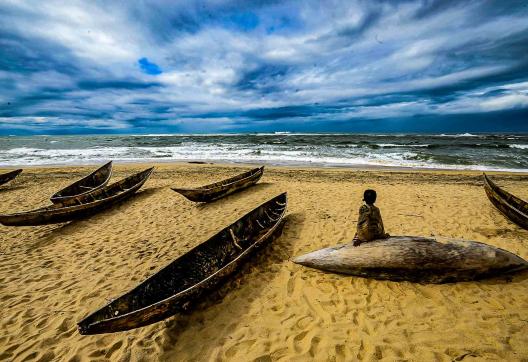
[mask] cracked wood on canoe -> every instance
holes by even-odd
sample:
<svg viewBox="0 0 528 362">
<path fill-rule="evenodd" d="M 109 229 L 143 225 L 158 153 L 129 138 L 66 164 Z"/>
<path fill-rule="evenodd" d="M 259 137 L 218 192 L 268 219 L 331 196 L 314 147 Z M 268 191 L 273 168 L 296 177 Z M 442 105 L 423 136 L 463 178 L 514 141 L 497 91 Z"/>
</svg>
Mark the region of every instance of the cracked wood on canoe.
<svg viewBox="0 0 528 362">
<path fill-rule="evenodd" d="M 123 331 L 155 323 L 187 309 L 192 303 L 198 301 L 232 275 L 243 264 L 252 253 L 279 236 L 283 225 L 287 204 L 287 194 L 283 193 L 262 204 L 232 224 L 178 258 L 133 289 L 80 321 L 78 325 L 80 334 L 93 334 Z"/>
<path fill-rule="evenodd" d="M 484 183 L 485 191 L 489 199 L 496 208 L 505 216 L 514 223 L 523 228 L 528 230 L 528 203 L 504 190 L 499 187 L 484 174 Z"/>
<path fill-rule="evenodd" d="M 110 161 L 85 177 L 75 182 L 54 194 L 50 199 L 52 203 L 58 203 L 79 196 L 89 194 L 107 185 L 112 175 L 112 161 Z"/>
<path fill-rule="evenodd" d="M 91 215 L 128 198 L 142 186 L 148 179 L 152 173 L 154 168 L 150 168 L 88 194 L 76 197 L 50 206 L 24 212 L 12 214 L 4 214 L 0 215 L 0 223 L 7 226 L 32 226 L 64 222 Z"/>
<path fill-rule="evenodd" d="M 488 277 L 498 276 L 507 273 L 528 269 L 528 262 L 511 252 L 482 243 L 473 241 L 455 240 L 448 242 L 439 242 L 435 239 L 413 236 L 397 236 L 365 243 L 355 247 L 351 244 L 345 244 L 318 250 L 295 258 L 293 262 L 306 266 L 322 270 L 368 278 L 429 283 L 441 283 L 473 280 Z"/>
<path fill-rule="evenodd" d="M 181 194 L 191 201 L 198 202 L 209 202 L 217 200 L 228 195 L 246 188 L 257 183 L 263 174 L 264 166 L 263 166 L 243 173 L 219 182 L 214 183 L 196 188 L 172 188 L 172 190 Z"/>
</svg>

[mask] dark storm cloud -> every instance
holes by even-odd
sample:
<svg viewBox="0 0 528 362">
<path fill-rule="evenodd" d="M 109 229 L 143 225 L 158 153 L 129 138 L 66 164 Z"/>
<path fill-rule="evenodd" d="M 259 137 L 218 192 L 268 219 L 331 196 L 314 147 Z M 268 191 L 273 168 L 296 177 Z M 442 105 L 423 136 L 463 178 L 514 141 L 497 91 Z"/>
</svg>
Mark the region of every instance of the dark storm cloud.
<svg viewBox="0 0 528 362">
<path fill-rule="evenodd" d="M 218 0 L 186 2 L 156 0 L 147 2 L 48 2 L 26 1 L 0 3 L 0 133 L 145 132 L 170 131 L 209 132 L 267 130 L 347 130 L 374 131 L 476 129 L 489 130 L 493 119 L 500 119 L 505 129 L 528 130 L 528 6 L 523 1 L 306 1 L 236 1 Z"/>
</svg>

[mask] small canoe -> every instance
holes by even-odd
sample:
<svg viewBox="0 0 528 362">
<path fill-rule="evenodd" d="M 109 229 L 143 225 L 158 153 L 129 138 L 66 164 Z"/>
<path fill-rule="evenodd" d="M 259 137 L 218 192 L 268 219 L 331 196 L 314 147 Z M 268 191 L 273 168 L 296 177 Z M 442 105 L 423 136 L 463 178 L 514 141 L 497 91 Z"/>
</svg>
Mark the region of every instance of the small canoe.
<svg viewBox="0 0 528 362">
<path fill-rule="evenodd" d="M 484 174 L 484 183 L 485 191 L 489 199 L 496 208 L 505 216 L 514 223 L 523 228 L 528 230 L 528 203 L 518 197 L 515 196 L 499 187 Z"/>
<path fill-rule="evenodd" d="M 196 188 L 172 188 L 172 190 L 181 194 L 191 201 L 196 202 L 211 202 L 246 188 L 255 184 L 259 181 L 263 174 L 264 170 L 264 166 L 243 173 L 225 180 L 207 185 Z"/>
<path fill-rule="evenodd" d="M 282 228 L 287 205 L 287 194 L 283 193 L 261 205 L 218 233 L 181 256 L 150 277 L 135 288 L 88 316 L 78 323 L 79 332 L 84 335 L 117 332 L 145 326 L 165 319 L 179 312 L 189 310 L 191 305 L 216 288 L 225 280 L 232 276 L 239 267 L 246 262 L 251 253 L 278 237 Z"/>
<path fill-rule="evenodd" d="M 91 193 L 64 201 L 50 206 L 20 213 L 0 215 L 0 223 L 7 226 L 33 226 L 65 222 L 91 215 L 100 211 L 128 198 L 144 184 L 153 172 L 153 167 L 131 176 Z"/>
<path fill-rule="evenodd" d="M 97 190 L 107 185 L 112 175 L 112 161 L 110 161 L 87 176 L 77 181 L 54 194 L 50 199 L 53 204 L 58 203 L 76 197 L 92 193 Z"/>
<path fill-rule="evenodd" d="M 351 244 L 345 244 L 323 249 L 297 257 L 293 261 L 298 264 L 322 270 L 368 278 L 426 283 L 443 283 L 474 280 L 489 277 L 497 276 L 507 273 L 528 269 L 528 262 L 515 254 L 480 242 L 457 240 L 442 242 L 429 238 L 410 236 L 397 236 L 365 243 L 355 247 Z"/>
<path fill-rule="evenodd" d="M 12 180 L 18 176 L 23 170 L 22 169 L 18 169 L 16 170 L 2 174 L 0 174 L 0 185 L 2 185 Z"/>
</svg>

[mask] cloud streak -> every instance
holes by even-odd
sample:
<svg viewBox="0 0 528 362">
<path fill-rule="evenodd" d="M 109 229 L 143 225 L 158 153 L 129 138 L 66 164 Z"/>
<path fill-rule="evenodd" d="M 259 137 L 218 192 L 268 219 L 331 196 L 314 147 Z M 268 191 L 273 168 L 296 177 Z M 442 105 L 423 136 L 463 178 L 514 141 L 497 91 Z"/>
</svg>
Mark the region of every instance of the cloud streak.
<svg viewBox="0 0 528 362">
<path fill-rule="evenodd" d="M 7 1 L 0 3 L 0 133 L 199 132 L 309 130 L 370 130 L 383 130 L 383 120 L 389 130 L 401 128 L 419 131 L 430 128 L 431 123 L 453 128 L 453 116 L 458 118 L 457 128 L 477 124 L 480 118 L 489 123 L 484 129 L 501 127 L 489 114 L 507 117 L 508 130 L 528 131 L 528 7 L 521 2 L 447 1 L 306 1 L 222 1 L 172 2 L 159 0 L 148 3 L 85 2 L 73 1 L 65 5 L 57 2 Z"/>
</svg>

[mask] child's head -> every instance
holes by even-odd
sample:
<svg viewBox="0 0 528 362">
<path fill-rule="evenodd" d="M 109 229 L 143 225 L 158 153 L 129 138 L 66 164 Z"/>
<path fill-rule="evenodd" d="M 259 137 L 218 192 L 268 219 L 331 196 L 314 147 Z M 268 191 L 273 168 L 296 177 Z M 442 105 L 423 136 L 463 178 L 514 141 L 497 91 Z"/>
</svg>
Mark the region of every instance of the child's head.
<svg viewBox="0 0 528 362">
<path fill-rule="evenodd" d="M 364 195 L 363 199 L 367 204 L 371 205 L 375 203 L 377 196 L 376 191 L 371 189 L 368 189 L 364 191 Z"/>
</svg>

